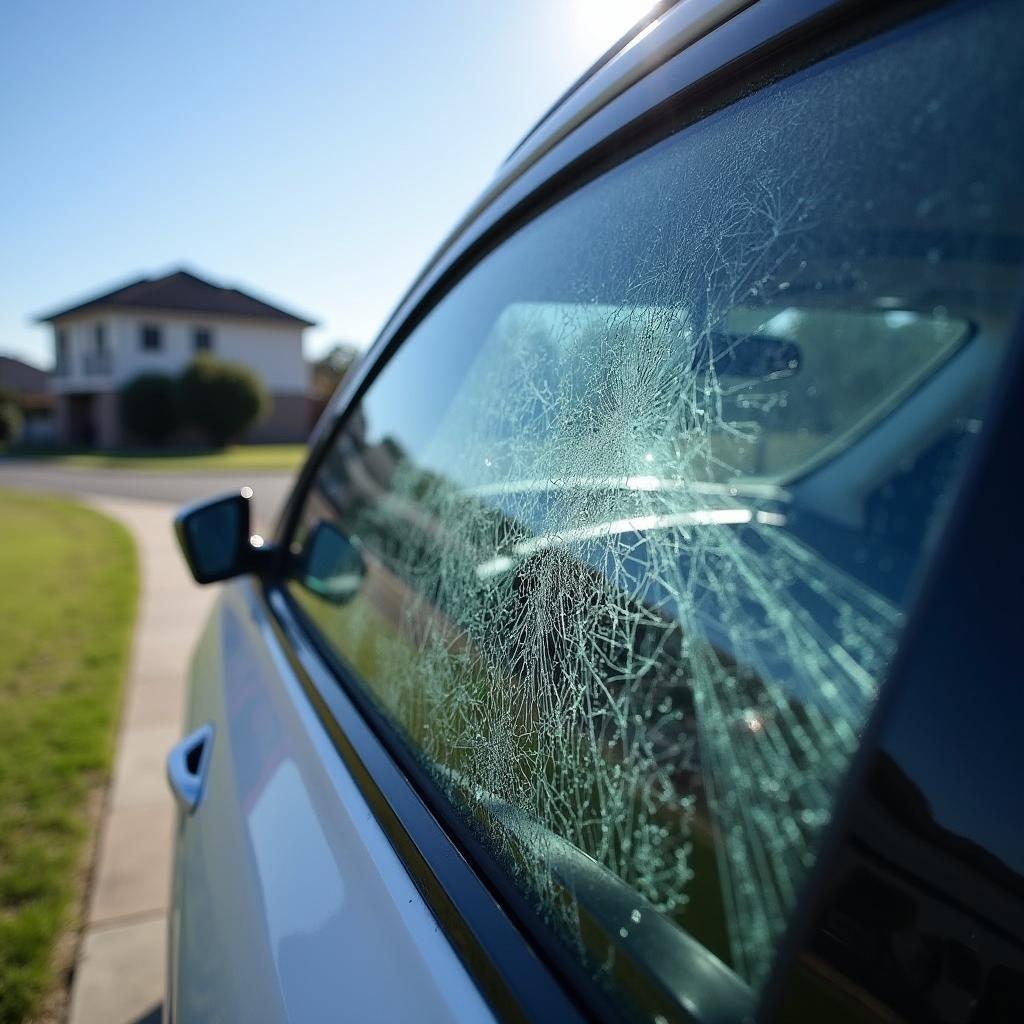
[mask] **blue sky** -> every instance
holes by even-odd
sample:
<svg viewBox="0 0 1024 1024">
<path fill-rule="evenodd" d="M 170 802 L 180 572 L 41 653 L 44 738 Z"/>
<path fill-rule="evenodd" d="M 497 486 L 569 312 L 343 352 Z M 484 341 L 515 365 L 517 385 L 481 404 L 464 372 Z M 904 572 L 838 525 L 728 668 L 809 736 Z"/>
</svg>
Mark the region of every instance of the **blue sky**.
<svg viewBox="0 0 1024 1024">
<path fill-rule="evenodd" d="M 311 355 L 338 338 L 368 344 L 422 264 L 490 178 L 500 161 L 560 93 L 649 6 L 649 0 L 337 0 L 333 2 L 49 0 L 1 6 L 0 33 L 0 349 L 45 365 L 52 357 L 49 330 L 32 324 L 32 315 L 136 277 L 184 265 L 224 283 L 250 288 L 321 322 L 307 337 Z"/>
</svg>

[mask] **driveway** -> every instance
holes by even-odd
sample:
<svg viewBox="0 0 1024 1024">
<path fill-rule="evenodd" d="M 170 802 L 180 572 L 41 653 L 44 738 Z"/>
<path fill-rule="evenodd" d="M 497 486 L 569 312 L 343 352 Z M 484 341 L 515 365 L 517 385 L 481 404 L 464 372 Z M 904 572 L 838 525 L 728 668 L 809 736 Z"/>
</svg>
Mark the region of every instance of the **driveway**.
<svg viewBox="0 0 1024 1024">
<path fill-rule="evenodd" d="M 255 525 L 263 532 L 269 532 L 291 488 L 295 474 L 284 472 L 248 471 L 179 473 L 161 470 L 145 471 L 122 469 L 113 470 L 76 468 L 17 460 L 0 461 L 0 488 L 5 487 L 106 498 L 128 498 L 178 505 L 216 494 L 249 486 L 253 489 Z"/>
</svg>

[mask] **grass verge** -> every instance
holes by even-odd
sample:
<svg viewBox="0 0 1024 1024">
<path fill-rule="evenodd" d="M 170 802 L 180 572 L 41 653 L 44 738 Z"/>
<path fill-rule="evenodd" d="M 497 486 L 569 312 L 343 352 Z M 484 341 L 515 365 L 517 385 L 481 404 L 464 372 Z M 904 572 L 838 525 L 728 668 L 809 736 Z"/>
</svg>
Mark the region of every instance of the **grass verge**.
<svg viewBox="0 0 1024 1024">
<path fill-rule="evenodd" d="M 137 594 L 136 551 L 127 530 L 95 512 L 69 501 L 0 490 L 0 1024 L 18 1024 L 37 1013 L 45 996 L 59 984 L 55 947 L 61 934 L 80 925 L 82 862 L 90 826 L 89 807 L 109 773 Z"/>
<path fill-rule="evenodd" d="M 296 470 L 304 460 L 308 450 L 304 444 L 280 444 L 276 445 L 238 445 L 216 450 L 198 449 L 123 449 L 100 451 L 84 451 L 69 449 L 20 448 L 8 450 L 5 455 L 10 459 L 35 461 L 82 468 L 89 468 L 192 472 L 197 471 L 220 471 L 234 469 L 259 470 Z"/>
</svg>

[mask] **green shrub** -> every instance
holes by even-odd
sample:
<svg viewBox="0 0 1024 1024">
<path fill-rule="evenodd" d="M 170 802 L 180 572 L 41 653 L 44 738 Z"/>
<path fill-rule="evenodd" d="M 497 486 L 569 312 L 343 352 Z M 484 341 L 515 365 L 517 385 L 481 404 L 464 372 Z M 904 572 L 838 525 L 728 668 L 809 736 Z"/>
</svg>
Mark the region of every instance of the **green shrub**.
<svg viewBox="0 0 1024 1024">
<path fill-rule="evenodd" d="M 22 416 L 19 403 L 15 394 L 5 389 L 0 389 L 0 443 L 8 443 L 15 440 L 20 430 L 22 420 Z"/>
<path fill-rule="evenodd" d="M 222 447 L 268 414 L 272 400 L 260 379 L 245 366 L 219 360 L 212 356 L 204 354 L 197 357 L 178 379 L 177 394 L 179 410 L 184 422 L 197 428 L 217 447 Z"/>
<path fill-rule="evenodd" d="M 122 424 L 126 430 L 150 444 L 160 444 L 169 438 L 181 425 L 173 378 L 159 373 L 145 373 L 135 377 L 121 389 L 119 397 L 119 411 Z"/>
</svg>

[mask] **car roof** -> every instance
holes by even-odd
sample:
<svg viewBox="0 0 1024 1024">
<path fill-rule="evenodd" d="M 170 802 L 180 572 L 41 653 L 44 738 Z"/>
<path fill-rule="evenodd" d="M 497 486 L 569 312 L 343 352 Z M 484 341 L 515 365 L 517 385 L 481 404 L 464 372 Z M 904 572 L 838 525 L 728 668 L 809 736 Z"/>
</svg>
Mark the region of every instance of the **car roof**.
<svg viewBox="0 0 1024 1024">
<path fill-rule="evenodd" d="M 647 13 L 621 36 L 576 79 L 551 105 L 523 137 L 502 163 L 501 168 L 508 166 L 551 119 L 557 118 L 559 111 L 569 98 L 580 90 L 607 65 L 633 42 L 639 35 L 656 21 L 667 11 L 683 0 L 658 0 Z"/>
<path fill-rule="evenodd" d="M 744 8 L 750 6 L 755 0 L 661 0 L 654 7 L 590 67 L 556 102 L 518 144 L 499 168 L 491 189 L 485 192 L 482 202 L 497 187 L 518 176 L 582 123 L 646 75 Z"/>
</svg>

